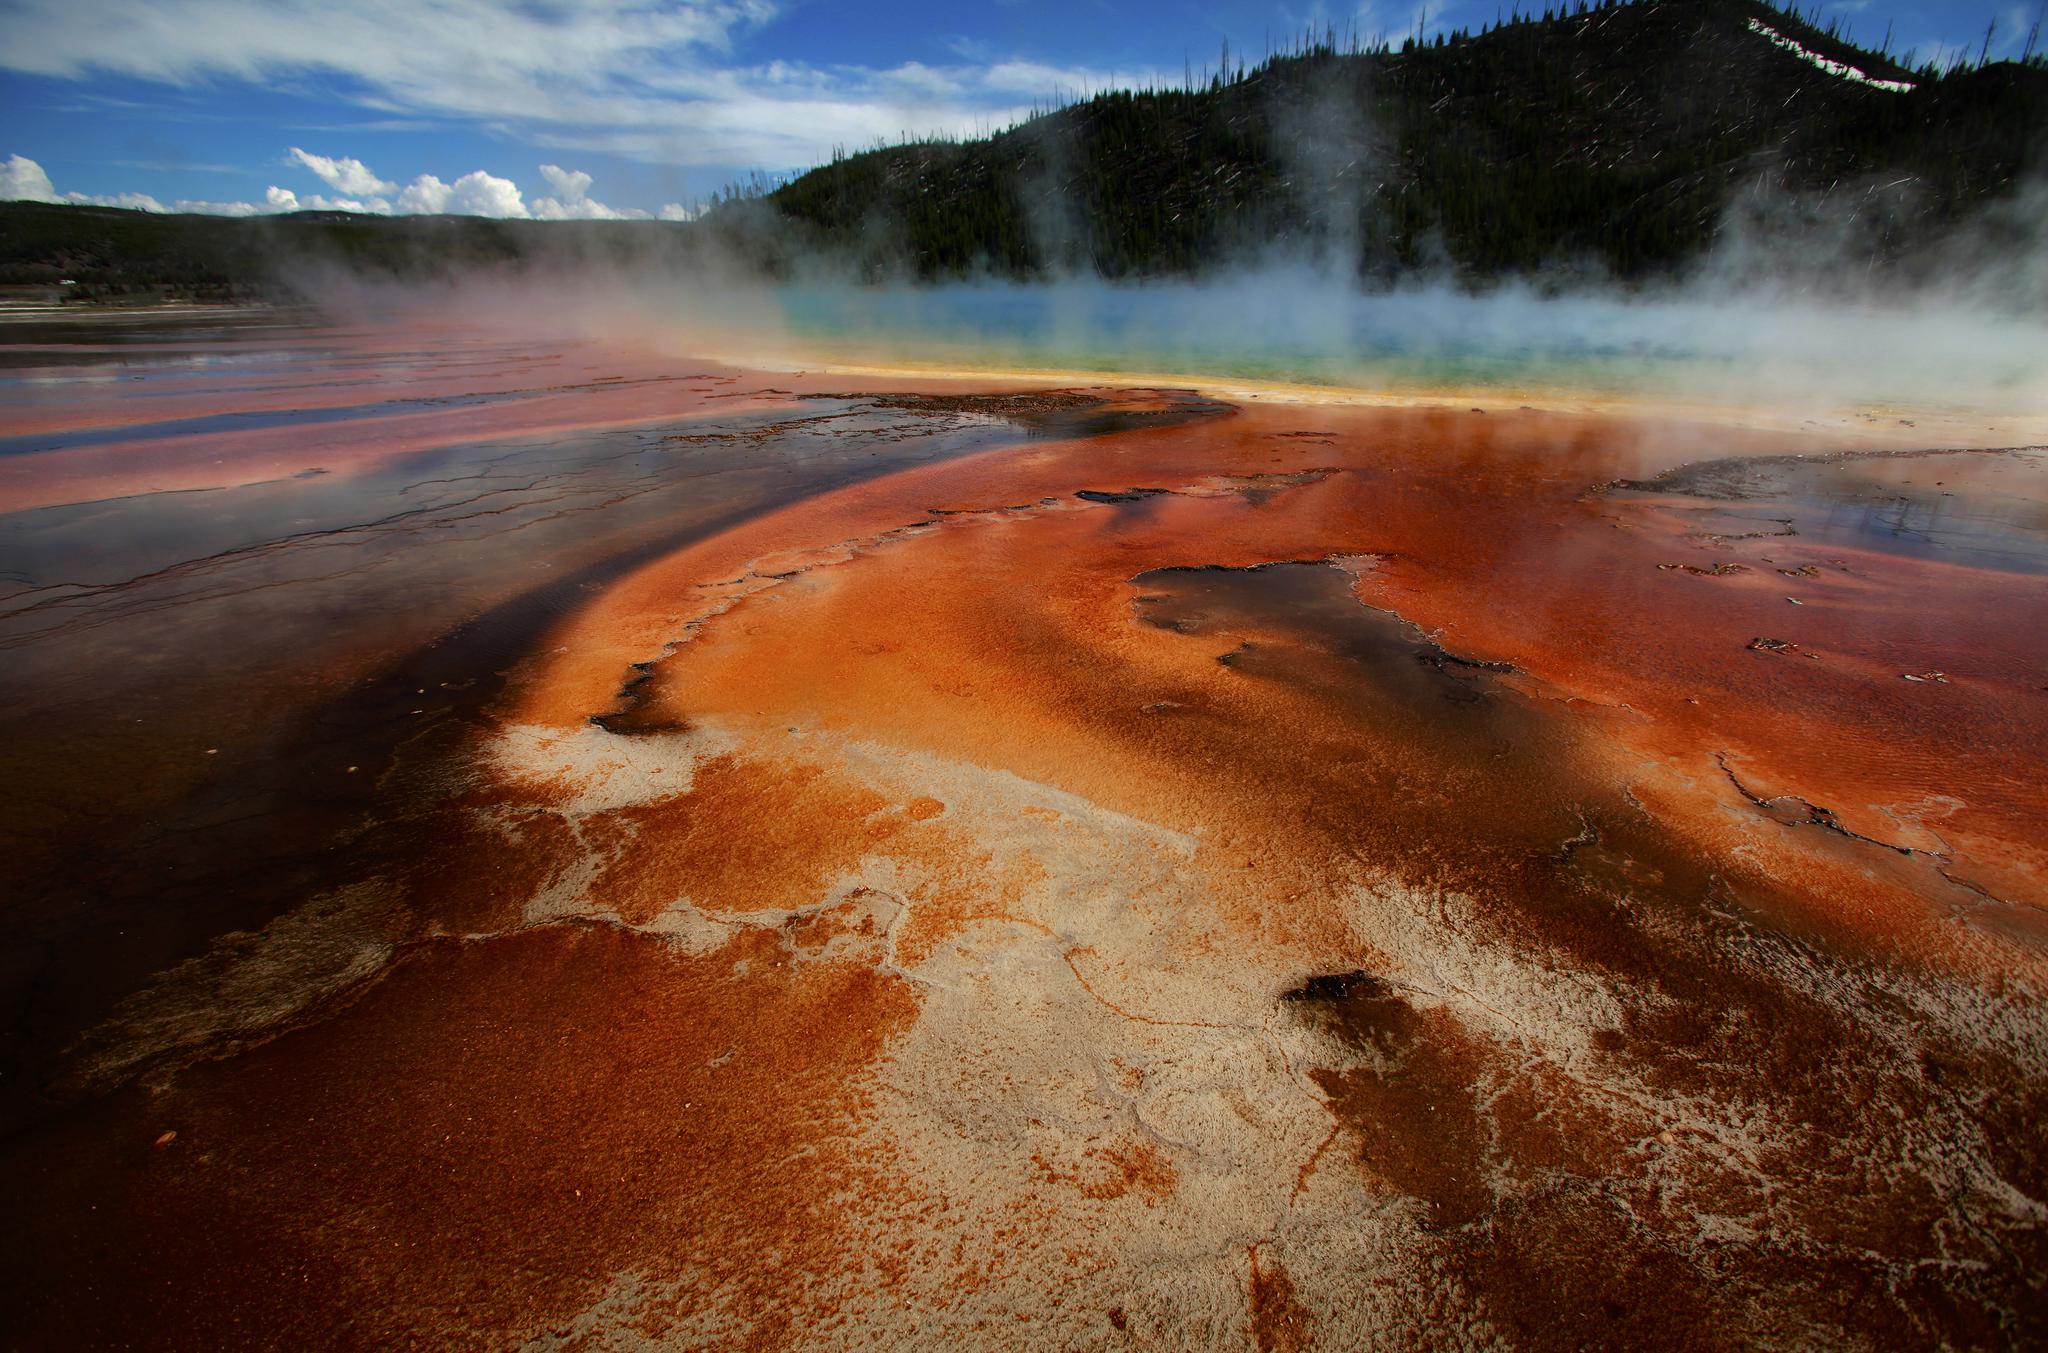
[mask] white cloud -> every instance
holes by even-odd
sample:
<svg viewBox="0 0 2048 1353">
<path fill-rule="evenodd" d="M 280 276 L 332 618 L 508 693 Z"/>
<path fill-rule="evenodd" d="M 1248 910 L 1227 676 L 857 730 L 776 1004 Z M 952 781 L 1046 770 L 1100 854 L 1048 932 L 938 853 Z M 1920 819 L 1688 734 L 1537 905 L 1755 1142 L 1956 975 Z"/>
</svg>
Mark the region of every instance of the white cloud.
<svg viewBox="0 0 2048 1353">
<path fill-rule="evenodd" d="M 522 0 L 361 0 L 342 6 L 326 0 L 94 0 L 16 0 L 9 7 L 0 67 L 67 79 L 103 71 L 185 86 L 225 77 L 263 83 L 313 72 L 337 73 L 363 83 L 369 104 L 388 112 L 429 110 L 479 118 L 550 121 L 620 112 L 645 121 L 661 98 L 655 86 L 672 71 L 725 51 L 733 34 L 773 13 L 763 0 L 587 0 L 574 4 L 532 4 Z M 360 196 L 369 190 L 335 182 L 336 189 Z"/>
<path fill-rule="evenodd" d="M 108 72 L 184 86 L 233 78 L 264 84 L 316 73 L 338 75 L 362 90 L 357 102 L 396 118 L 427 116 L 484 122 L 541 145 L 616 153 L 668 165 L 798 167 L 821 161 L 837 146 L 861 147 L 907 134 L 953 133 L 1004 125 L 1054 95 L 1159 80 L 1152 71 L 1102 71 L 973 57 L 939 67 L 911 61 L 888 69 L 778 62 L 742 67 L 729 64 L 733 40 L 774 17 L 770 0 L 580 0 L 575 5 L 505 0 L 176 0 L 12 0 L 0 68 L 67 79 Z M 352 198 L 389 197 L 393 189 L 361 165 L 332 160 L 329 187 Z M 566 208 L 590 198 L 556 191 L 548 198 Z"/>
<path fill-rule="evenodd" d="M 169 210 L 157 198 L 141 193 L 94 195 L 72 192 L 59 194 L 40 164 L 16 153 L 0 164 L 0 200 L 18 199 L 236 217 L 282 214 L 303 211 L 342 211 L 378 215 L 448 214 L 513 219 L 568 220 L 654 219 L 646 210 L 613 208 L 589 196 L 594 177 L 585 172 L 544 163 L 538 170 L 555 195 L 535 199 L 529 208 L 517 183 L 479 169 L 447 182 L 432 174 L 421 174 L 403 188 L 379 178 L 358 159 L 312 156 L 293 147 L 291 159 L 338 186 L 343 182 L 395 192 L 395 201 L 390 196 L 334 197 L 271 185 L 260 202 L 178 199 Z M 659 220 L 682 221 L 694 219 L 700 211 L 671 202 L 660 209 Z"/>
<path fill-rule="evenodd" d="M 72 192 L 58 193 L 48 175 L 38 162 L 18 154 L 10 154 L 6 161 L 0 163 L 0 200 L 18 200 L 115 207 L 154 212 L 164 212 L 164 205 L 151 195 L 133 192 L 105 195 Z"/>
<path fill-rule="evenodd" d="M 648 213 L 637 210 L 618 210 L 588 198 L 565 201 L 549 197 L 540 197 L 532 203 L 531 213 L 536 220 L 596 220 L 645 219 Z"/>
<path fill-rule="evenodd" d="M 985 90 L 1028 99 L 1043 98 L 1056 93 L 1088 95 L 1110 86 L 1110 78 L 1104 73 L 1083 68 L 1050 66 L 1039 62 L 1011 60 L 995 63 L 978 72 L 976 84 Z M 922 75 L 911 67 L 904 67 L 889 73 L 893 80 L 914 82 Z"/>
<path fill-rule="evenodd" d="M 293 190 L 274 185 L 267 188 L 263 202 L 180 199 L 174 205 L 179 212 L 237 217 L 280 214 L 310 210 L 342 211 L 386 215 L 391 214 L 390 204 L 382 199 L 362 200 L 331 198 L 316 193 L 302 197 Z"/>
<path fill-rule="evenodd" d="M 288 160 L 309 169 L 336 190 L 354 197 L 386 196 L 397 191 L 397 185 L 380 179 L 359 160 L 352 158 L 337 159 L 311 154 L 297 147 L 291 147 Z"/>
<path fill-rule="evenodd" d="M 390 203 L 382 198 L 372 198 L 364 200 L 345 198 L 331 198 L 318 194 L 311 194 L 304 197 L 294 196 L 296 205 L 279 210 L 335 211 L 377 215 L 392 215 Z"/>
<path fill-rule="evenodd" d="M 1944 70 L 1959 59 L 1975 57 L 1976 49 L 1968 44 L 1952 44 L 1942 40 L 1936 39 L 1910 50 L 1912 68 L 1916 69 L 1930 63 L 1938 69 Z"/>
<path fill-rule="evenodd" d="M 177 212 L 184 213 L 239 217 L 270 214 L 273 209 L 264 205 L 245 201 L 222 202 L 218 201 L 187 199 L 177 199 L 172 206 Z"/>
<path fill-rule="evenodd" d="M 520 189 L 513 181 L 476 170 L 448 182 L 432 174 L 421 174 L 402 189 L 395 183 L 380 179 L 359 160 L 310 156 L 294 147 L 292 158 L 334 186 L 376 192 L 376 196 L 334 197 L 316 193 L 301 194 L 292 189 L 275 185 L 268 187 L 263 202 L 180 200 L 178 210 L 229 216 L 271 215 L 305 211 L 341 211 L 375 215 L 451 214 L 523 219 L 530 215 Z"/>
<path fill-rule="evenodd" d="M 535 5 L 513 0 L 363 0 L 341 7 L 324 0 L 101 0 L 83 7 L 71 0 L 18 0 L 9 19 L 11 68 L 67 78 L 96 68 L 181 84 L 220 74 L 249 79 L 316 69 L 348 73 L 392 91 L 425 91 L 437 84 L 458 84 L 463 91 L 550 73 L 583 84 L 608 68 L 644 61 L 650 55 L 723 50 L 736 30 L 769 18 L 773 8 L 756 0 L 588 0 L 574 5 Z"/>
<path fill-rule="evenodd" d="M 1415 3 L 1411 0 L 1362 0 L 1355 10 L 1351 23 L 1353 30 L 1369 43 L 1384 40 L 1398 46 L 1403 40 L 1421 32 L 1427 35 L 1443 29 L 1442 15 L 1457 7 L 1435 0 L 1430 3 Z M 1523 5 L 1520 11 L 1526 16 L 1529 12 L 1529 6 Z M 1311 28 L 1320 27 L 1320 23 L 1312 23 Z"/>
<path fill-rule="evenodd" d="M 506 218 L 526 218 L 530 214 L 524 203 L 520 189 L 512 181 L 475 170 L 449 183 L 431 174 L 422 174 L 399 194 L 396 210 L 401 214 L 462 214 Z"/>
<path fill-rule="evenodd" d="M 452 192 L 451 186 L 432 174 L 423 174 L 401 192 L 397 201 L 397 209 L 403 214 L 440 214 L 446 212 Z"/>
<path fill-rule="evenodd" d="M 566 170 L 552 164 L 541 164 L 538 171 L 554 190 L 556 196 L 536 199 L 532 206 L 532 213 L 537 219 L 548 220 L 584 219 L 589 220 L 648 219 L 648 213 L 636 209 L 618 210 L 588 197 L 588 190 L 594 180 L 587 172 Z"/>
<path fill-rule="evenodd" d="M 62 200 L 71 204 L 114 207 L 160 213 L 166 210 L 159 200 L 148 194 L 130 192 L 108 195 L 86 194 L 73 191 L 65 193 Z"/>
<path fill-rule="evenodd" d="M 2041 22 L 2042 14 L 2037 10 L 2035 16 L 2029 16 L 2024 6 L 2013 5 L 2003 11 L 1998 31 L 1997 49 L 2014 58 L 2026 49 L 2029 34 L 2034 32 L 2034 24 Z M 2039 38 L 2035 34 L 2035 50 L 2039 51 Z"/>
<path fill-rule="evenodd" d="M 542 176 L 563 200 L 579 200 L 583 198 L 594 181 L 591 175 L 586 172 L 565 170 L 553 164 L 541 164 L 538 169 Z"/>
<path fill-rule="evenodd" d="M 475 171 L 458 178 L 451 186 L 449 210 L 462 214 L 507 218 L 524 218 L 529 214 L 522 200 L 521 191 L 511 180 L 494 176 L 482 171 Z"/>
<path fill-rule="evenodd" d="M 11 154 L 4 164 L 0 164 L 0 200 L 21 200 L 50 202 L 59 200 L 50 179 L 39 163 L 18 154 Z"/>
</svg>

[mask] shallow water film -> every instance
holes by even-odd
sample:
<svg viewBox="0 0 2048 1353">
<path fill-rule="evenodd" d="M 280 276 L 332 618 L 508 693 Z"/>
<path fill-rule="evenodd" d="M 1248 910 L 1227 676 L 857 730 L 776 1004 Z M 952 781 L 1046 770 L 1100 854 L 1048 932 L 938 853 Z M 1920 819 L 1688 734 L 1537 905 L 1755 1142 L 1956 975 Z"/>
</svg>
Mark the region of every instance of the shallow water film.
<svg viewBox="0 0 2048 1353">
<path fill-rule="evenodd" d="M 0 723 L 8 783 L 0 1116 L 9 1339 L 27 1347 L 1447 1348 L 2013 1347 L 2048 1340 L 2048 453 L 1992 423 L 1877 415 L 1828 422 L 1434 395 L 1397 404 L 1039 380 L 752 370 L 629 344 L 424 324 L 326 325 L 266 311 L 17 320 L 0 331 Z"/>
</svg>

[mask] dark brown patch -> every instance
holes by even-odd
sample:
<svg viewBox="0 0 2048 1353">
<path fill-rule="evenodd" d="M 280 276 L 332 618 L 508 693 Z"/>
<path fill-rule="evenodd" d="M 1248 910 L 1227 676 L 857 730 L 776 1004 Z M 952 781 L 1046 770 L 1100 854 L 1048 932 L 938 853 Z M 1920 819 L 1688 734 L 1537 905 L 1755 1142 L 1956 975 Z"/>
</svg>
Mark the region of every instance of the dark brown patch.
<svg viewBox="0 0 2048 1353">
<path fill-rule="evenodd" d="M 1485 1175 L 1486 1135 L 1473 1103 L 1482 1054 L 1444 1010 L 1417 1010 L 1376 983 L 1354 985 L 1336 995 L 1321 998 L 1312 1006 L 1335 1034 L 1362 1056 L 1362 1064 L 1348 1069 L 1313 1068 L 1308 1074 L 1329 1099 L 1330 1112 L 1353 1133 L 1358 1160 L 1367 1175 L 1423 1200 L 1430 1211 L 1425 1226 L 1457 1227 L 1481 1218 L 1492 1202 Z"/>
<path fill-rule="evenodd" d="M 1256 1245 L 1249 1251 L 1250 1273 L 1250 1312 L 1253 1338 L 1259 1353 L 1300 1353 L 1313 1345 L 1313 1324 L 1309 1314 L 1297 1299 L 1294 1283 L 1285 1268 L 1277 1263 L 1262 1262 Z"/>
</svg>

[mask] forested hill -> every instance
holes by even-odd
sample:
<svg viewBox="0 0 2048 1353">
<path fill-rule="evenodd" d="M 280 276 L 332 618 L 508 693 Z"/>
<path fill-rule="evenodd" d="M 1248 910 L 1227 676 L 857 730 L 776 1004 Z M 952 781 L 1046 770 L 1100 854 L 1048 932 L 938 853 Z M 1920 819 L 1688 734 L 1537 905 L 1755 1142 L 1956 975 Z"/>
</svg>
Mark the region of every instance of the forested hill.
<svg viewBox="0 0 2048 1353">
<path fill-rule="evenodd" d="M 2007 62 L 1956 71 L 1909 70 L 1756 0 L 1611 0 L 1424 44 L 1350 53 L 1324 42 L 1191 89 L 1101 95 L 979 142 L 908 145 L 846 158 L 782 186 L 768 201 L 816 244 L 858 257 L 868 267 L 938 277 L 983 268 L 1014 276 L 1075 267 L 1115 276 L 1185 272 L 1274 249 L 1293 249 L 1381 271 L 1446 262 L 1479 277 L 1590 263 L 1627 277 L 1665 270 L 1707 248 L 1729 209 L 1831 211 L 1848 221 L 1849 248 L 1893 259 L 2011 187 L 2023 171 L 2048 171 L 2048 67 Z M 1859 70 L 1865 79 L 1822 67 L 1814 57 Z"/>
<path fill-rule="evenodd" d="M 1231 264 L 1298 257 L 1373 280 L 1421 267 L 1474 280 L 1585 269 L 1632 279 L 1671 273 L 1740 229 L 1865 277 L 1955 252 L 1954 230 L 1987 211 L 2009 234 L 1981 240 L 1983 255 L 2040 242 L 2017 192 L 2048 183 L 2048 62 L 2032 60 L 1920 70 L 1853 46 L 1761 0 L 1605 0 L 1418 44 L 1349 49 L 1333 34 L 1262 62 L 1189 79 L 1185 88 L 1102 94 L 983 140 L 908 144 L 837 159 L 766 193 L 733 194 L 697 222 L 541 222 L 309 213 L 248 221 L 27 203 L 0 203 L 0 283 L 75 281 L 74 296 L 155 289 L 213 297 L 290 288 L 312 259 L 363 272 L 414 276 L 470 266 L 552 259 L 670 269 L 740 266 L 783 275 L 811 265 L 867 278 L 1036 277 L 1075 271 L 1119 278 L 1186 275 Z"/>
</svg>

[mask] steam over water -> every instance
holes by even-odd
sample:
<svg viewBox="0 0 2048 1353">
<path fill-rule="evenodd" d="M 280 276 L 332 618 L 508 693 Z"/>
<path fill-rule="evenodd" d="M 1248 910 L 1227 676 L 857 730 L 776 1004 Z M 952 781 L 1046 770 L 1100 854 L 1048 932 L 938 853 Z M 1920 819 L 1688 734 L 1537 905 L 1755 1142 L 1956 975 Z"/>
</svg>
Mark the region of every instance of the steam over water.
<svg viewBox="0 0 2048 1353">
<path fill-rule="evenodd" d="M 1944 309 L 1681 298 L 1634 300 L 1608 296 L 1545 297 L 1517 288 L 1481 296 L 1447 289 L 1370 294 L 1311 286 L 1290 274 L 1199 286 L 970 286 L 873 292 L 806 290 L 784 296 L 792 332 L 852 361 L 880 350 L 927 362 L 1113 372 L 1170 372 L 1353 387 L 1544 386 L 1601 392 L 1771 400 L 1884 401 L 2034 409 L 2048 407 L 2048 326 L 2038 318 Z"/>
<path fill-rule="evenodd" d="M 1166 374 L 1398 391 L 1547 389 L 1607 396 L 1820 408 L 1868 405 L 2027 413 L 2048 412 L 2048 321 L 2041 312 L 1974 293 L 1846 301 L 1777 288 L 1698 285 L 1641 294 L 1594 286 L 1551 294 L 1515 284 L 1479 294 L 1447 286 L 1370 292 L 1309 268 L 1235 273 L 1210 282 L 1127 285 L 1072 281 L 1027 286 L 995 282 L 924 287 L 861 287 L 828 283 L 765 289 L 588 280 L 536 287 L 528 304 L 551 315 L 576 314 L 593 332 L 610 334 L 626 323 L 690 346 L 710 339 L 776 362 Z M 499 317 L 518 318 L 523 307 L 494 296 L 484 306 Z"/>
</svg>

